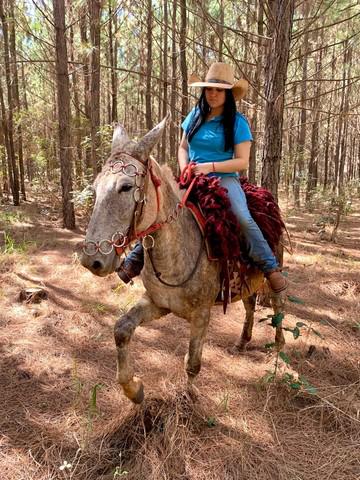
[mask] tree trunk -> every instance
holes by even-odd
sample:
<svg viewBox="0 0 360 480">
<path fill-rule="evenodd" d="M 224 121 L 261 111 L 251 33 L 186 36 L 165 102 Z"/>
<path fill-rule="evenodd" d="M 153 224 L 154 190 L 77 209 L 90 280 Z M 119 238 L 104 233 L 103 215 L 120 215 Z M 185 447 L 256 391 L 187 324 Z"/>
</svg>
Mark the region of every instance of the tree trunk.
<svg viewBox="0 0 360 480">
<path fill-rule="evenodd" d="M 176 132 L 175 127 L 177 119 L 176 110 L 176 83 L 177 63 L 176 40 L 176 20 L 177 4 L 177 0 L 173 0 L 172 17 L 172 69 L 171 92 L 171 114 L 170 137 L 170 159 L 172 163 L 175 162 L 176 154 Z"/>
<path fill-rule="evenodd" d="M 258 125 L 258 103 L 259 99 L 258 92 L 260 90 L 260 86 L 262 67 L 263 62 L 262 61 L 263 56 L 262 53 L 263 46 L 260 37 L 257 49 L 257 55 L 258 59 L 256 69 L 254 82 L 255 86 L 252 97 L 253 109 L 252 115 L 250 121 L 253 133 L 254 141 L 251 146 L 248 173 L 249 181 L 252 183 L 256 183 L 256 158 L 258 146 L 256 141 Z M 257 31 L 259 36 L 263 36 L 264 30 L 264 0 L 259 0 L 257 16 Z"/>
<path fill-rule="evenodd" d="M 163 65 L 162 78 L 164 79 L 163 86 L 163 93 L 162 114 L 163 119 L 168 112 L 168 107 L 167 103 L 168 97 L 167 93 L 168 91 L 168 29 L 168 0 L 163 0 L 163 15 L 164 19 L 163 42 Z M 161 145 L 161 163 L 165 163 L 166 159 L 166 141 L 164 140 Z"/>
<path fill-rule="evenodd" d="M 17 61 L 16 46 L 15 21 L 14 14 L 14 0 L 9 1 L 9 24 L 10 30 L 9 35 L 10 45 L 11 65 L 12 75 L 13 91 L 14 107 L 17 115 L 16 136 L 16 142 L 18 157 L 18 161 L 20 173 L 20 187 L 23 200 L 26 201 L 25 181 L 23 151 L 23 140 L 21 118 L 21 111 L 19 89 L 19 81 Z"/>
<path fill-rule="evenodd" d="M 152 25 L 153 21 L 152 6 L 152 0 L 147 0 L 147 48 L 146 71 L 146 91 L 145 96 L 146 118 L 146 124 L 147 130 L 151 130 L 153 125 L 152 120 L 152 92 L 151 88 L 152 82 L 151 83 L 152 77 Z"/>
<path fill-rule="evenodd" d="M 84 52 L 81 57 L 81 61 L 83 65 L 82 70 L 83 74 L 84 90 L 84 108 L 86 121 L 82 132 L 83 137 L 90 137 L 91 125 L 91 109 L 90 86 L 90 74 L 87 54 L 85 52 L 85 47 L 88 43 L 87 26 L 86 5 L 83 5 L 79 12 L 80 16 L 79 25 L 81 42 L 83 46 Z M 85 164 L 87 169 L 91 169 L 91 147 L 87 142 L 85 146 Z"/>
<path fill-rule="evenodd" d="M 80 187 L 82 183 L 83 172 L 82 163 L 82 148 L 81 144 L 82 140 L 81 131 L 81 119 L 79 99 L 79 90 L 78 92 L 79 84 L 77 71 L 75 67 L 73 67 L 71 75 L 72 79 L 73 99 L 75 114 L 74 130 L 74 134 L 76 145 L 75 175 L 75 182 L 78 187 Z M 71 24 L 70 29 L 70 40 L 69 44 L 70 52 L 70 58 L 72 63 L 76 62 L 75 61 L 74 46 L 74 30 Z M 68 3 L 68 8 L 72 14 L 72 4 L 71 0 Z"/>
<path fill-rule="evenodd" d="M 188 89 L 187 85 L 188 81 L 187 75 L 186 52 L 186 34 L 187 30 L 186 11 L 186 0 L 180 0 L 180 13 L 181 17 L 180 36 L 179 40 L 180 56 L 180 64 L 182 83 L 182 102 L 181 107 L 182 121 L 188 113 Z"/>
<path fill-rule="evenodd" d="M 282 133 L 284 102 L 284 94 L 287 71 L 293 15 L 294 13 L 294 0 L 272 0 L 268 2 L 271 9 L 271 19 L 270 17 L 272 42 L 267 62 L 265 76 L 265 93 L 267 101 L 265 111 L 263 166 L 261 184 L 266 188 L 270 190 L 277 200 L 280 168 L 280 164 L 282 149 Z"/>
<path fill-rule="evenodd" d="M 0 104 L 1 126 L 1 130 L 3 137 L 3 143 L 5 146 L 5 158 L 3 164 L 4 165 L 3 172 L 3 191 L 9 194 L 9 187 L 12 192 L 14 188 L 14 180 L 11 161 L 11 153 L 9 141 L 8 127 L 7 124 L 6 111 L 1 81 L 0 82 Z"/>
<path fill-rule="evenodd" d="M 295 114 L 293 110 L 288 113 L 288 127 L 287 131 L 288 141 L 288 162 L 286 172 L 285 184 L 286 198 L 289 199 L 290 189 L 290 181 L 292 181 L 292 185 L 294 185 L 295 166 L 296 162 L 294 158 L 294 140 L 295 132 L 294 134 Z M 298 84 L 294 83 L 292 89 L 292 97 L 295 98 L 297 90 L 297 85 Z"/>
<path fill-rule="evenodd" d="M 339 183 L 340 161 L 342 139 L 344 132 L 344 108 L 345 104 L 346 84 L 346 71 L 345 66 L 346 50 L 345 48 L 343 67 L 343 76 L 341 96 L 341 101 L 337 127 L 337 136 L 335 148 L 334 161 L 334 167 L 335 171 L 334 176 L 333 190 L 334 192 L 339 190 Z"/>
<path fill-rule="evenodd" d="M 317 186 L 318 180 L 318 166 L 319 144 L 319 129 L 320 111 L 320 107 L 321 81 L 318 81 L 316 86 L 315 97 L 312 103 L 313 115 L 313 119 L 311 139 L 311 149 L 308 170 L 306 194 L 306 204 L 309 204 Z M 319 51 L 319 60 L 316 66 L 316 70 L 315 79 L 319 79 L 322 71 L 322 50 Z"/>
<path fill-rule="evenodd" d="M 100 137 L 100 58 L 100 26 L 101 4 L 101 0 L 88 0 L 89 11 L 90 15 L 90 34 L 92 49 L 91 53 L 90 78 L 90 94 L 91 116 L 91 162 L 94 179 L 101 168 L 99 154 L 101 140 Z"/>
<path fill-rule="evenodd" d="M 21 80 L 22 84 L 23 100 L 23 107 L 26 112 L 28 112 L 28 105 L 26 89 L 27 87 L 26 80 L 24 63 L 21 63 Z M 26 154 L 26 172 L 29 182 L 31 182 L 33 178 L 33 164 L 32 159 L 30 154 Z"/>
<path fill-rule="evenodd" d="M 326 139 L 325 143 L 324 164 L 324 176 L 323 187 L 323 191 L 324 193 L 326 189 L 328 184 L 329 163 L 329 156 L 330 136 L 331 115 L 329 112 L 328 117 L 327 124 Z M 330 104 L 331 106 L 331 101 Z"/>
<path fill-rule="evenodd" d="M 67 50 L 65 31 L 65 9 L 64 0 L 55 0 L 53 4 L 54 8 L 54 19 L 56 42 L 56 69 L 57 91 L 58 118 L 59 124 L 59 152 L 62 190 L 63 222 L 64 228 L 71 229 L 75 229 L 75 218 L 73 205 L 71 196 L 72 188 L 71 144 L 70 127 L 70 95 L 68 69 Z"/>
<path fill-rule="evenodd" d="M 117 23 L 117 16 L 113 11 L 112 6 L 112 2 L 113 1 L 109 0 L 109 20 L 108 24 L 109 42 L 109 53 L 111 72 L 111 122 L 118 122 L 117 101 L 117 70 L 116 72 L 117 64 L 117 44 L 118 42 L 116 37 Z M 114 38 L 114 32 L 115 34 L 115 41 Z M 114 23 L 114 29 L 112 28 Z"/>
<path fill-rule="evenodd" d="M 224 37 L 224 7 L 223 0 L 220 0 L 219 24 L 218 29 L 218 34 L 219 44 L 218 51 L 219 49 L 218 57 L 218 61 L 221 62 L 223 61 L 223 57 Z"/>
<path fill-rule="evenodd" d="M 344 129 L 342 137 L 337 140 L 341 142 L 341 155 L 339 165 L 338 188 L 338 194 L 341 195 L 344 193 L 344 177 L 345 163 L 347 158 L 348 144 L 348 136 L 349 122 L 347 121 L 347 117 L 349 109 L 349 100 L 351 91 L 350 80 L 347 80 L 351 77 L 352 57 L 352 48 L 348 47 L 349 48 L 345 48 L 344 59 L 344 72 L 347 67 L 347 74 L 345 73 L 347 78 L 344 83 L 344 103 L 343 112 L 340 114 L 344 116 Z"/>
<path fill-rule="evenodd" d="M 305 153 L 306 129 L 307 112 L 305 108 L 306 107 L 307 79 L 308 56 L 304 53 L 308 51 L 309 37 L 309 33 L 307 29 L 304 35 L 303 44 L 299 51 L 301 56 L 300 61 L 302 69 L 301 96 L 301 100 L 300 104 L 302 108 L 300 116 L 300 127 L 299 136 L 297 144 L 296 161 L 294 172 L 294 201 L 296 208 L 301 208 L 301 195 L 300 197 L 301 183 L 304 175 Z M 310 2 L 304 2 L 303 7 L 303 16 L 306 22 L 309 16 L 310 6 Z"/>
<path fill-rule="evenodd" d="M 14 107 L 14 103 L 12 89 L 12 82 L 10 66 L 9 41 L 8 30 L 8 26 L 5 15 L 3 4 L 3 0 L 0 0 L 0 14 L 3 30 L 3 42 L 4 52 L 5 68 L 8 102 L 8 117 L 7 121 L 8 137 L 8 151 L 9 165 L 11 165 L 11 174 L 10 178 L 11 182 L 11 188 L 13 199 L 13 205 L 18 206 L 20 202 L 19 189 L 19 177 L 18 168 L 15 155 L 14 142 L 14 124 L 13 119 Z"/>
</svg>

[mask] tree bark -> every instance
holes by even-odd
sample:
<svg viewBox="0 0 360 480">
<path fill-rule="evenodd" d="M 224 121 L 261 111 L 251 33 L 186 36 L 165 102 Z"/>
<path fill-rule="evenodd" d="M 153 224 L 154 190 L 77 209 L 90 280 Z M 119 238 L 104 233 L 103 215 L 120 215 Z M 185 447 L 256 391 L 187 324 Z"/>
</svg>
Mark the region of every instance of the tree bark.
<svg viewBox="0 0 360 480">
<path fill-rule="evenodd" d="M 186 0 L 180 0 L 180 9 L 181 21 L 179 42 L 180 52 L 180 64 L 182 84 L 182 102 L 181 107 L 182 121 L 188 113 L 188 89 L 187 85 L 188 81 L 187 71 L 186 54 L 186 34 L 187 30 L 186 7 Z"/>
<path fill-rule="evenodd" d="M 163 93 L 162 114 L 163 119 L 168 112 L 168 57 L 168 30 L 169 32 L 168 23 L 168 0 L 163 0 L 163 15 L 164 19 L 163 34 L 163 65 L 162 78 L 164 79 L 163 86 Z M 166 159 L 166 141 L 163 141 L 161 145 L 161 163 L 165 163 Z M 166 133 L 165 131 L 165 138 Z"/>
<path fill-rule="evenodd" d="M 224 37 L 224 7 L 223 0 L 220 0 L 219 24 L 218 29 L 218 34 L 219 44 L 218 51 L 219 49 L 218 57 L 218 61 L 221 62 L 223 61 L 223 57 Z"/>
<path fill-rule="evenodd" d="M 92 49 L 91 53 L 90 76 L 90 94 L 91 116 L 91 162 L 94 179 L 101 168 L 99 154 L 101 140 L 100 137 L 100 58 L 100 27 L 101 5 L 101 0 L 88 0 L 88 4 L 90 16 L 90 34 Z"/>
<path fill-rule="evenodd" d="M 152 92 L 151 88 L 152 64 L 152 25 L 153 21 L 152 4 L 152 0 L 147 0 L 147 47 L 146 70 L 146 89 L 145 96 L 146 118 L 146 124 L 147 130 L 151 130 L 153 125 L 152 120 Z"/>
<path fill-rule="evenodd" d="M 117 44 L 118 42 L 116 37 L 117 23 L 117 16 L 113 11 L 112 6 L 112 2 L 113 1 L 109 0 L 109 21 L 108 25 L 109 41 L 109 53 L 111 72 L 111 122 L 118 122 L 117 101 L 117 70 L 116 72 L 117 64 Z M 114 23 L 114 29 L 112 28 Z M 114 32 L 115 34 L 115 40 L 114 37 Z"/>
<path fill-rule="evenodd" d="M 75 217 L 71 194 L 72 190 L 72 172 L 71 149 L 70 118 L 70 95 L 68 67 L 67 47 L 65 33 L 65 9 L 64 0 L 54 0 L 53 9 L 56 44 L 56 69 L 57 91 L 58 118 L 59 124 L 59 151 L 61 178 L 62 194 L 63 226 L 68 229 L 75 229 Z"/>
<path fill-rule="evenodd" d="M 344 116 L 344 129 L 342 137 L 337 140 L 341 142 L 341 155 L 339 163 L 338 188 L 338 194 L 341 195 L 344 193 L 344 179 L 345 163 L 347 159 L 348 143 L 348 134 L 349 124 L 347 115 L 349 110 L 349 100 L 351 91 L 351 87 L 349 79 L 350 78 L 352 63 L 352 47 L 345 48 L 344 59 L 344 72 L 347 72 L 345 75 L 347 78 L 344 83 L 344 100 L 343 111 L 341 116 Z"/>
<path fill-rule="evenodd" d="M 300 127 L 297 145 L 296 157 L 294 169 L 294 201 L 296 208 L 301 208 L 301 182 L 304 176 L 305 154 L 306 128 L 307 113 L 306 108 L 307 79 L 308 63 L 308 58 L 305 53 L 308 51 L 309 35 L 308 28 L 304 35 L 302 46 L 299 51 L 300 55 L 300 64 L 302 71 L 301 91 L 300 96 L 301 100 L 300 104 L 302 108 L 300 115 Z M 303 7 L 303 16 L 306 22 L 308 18 L 310 10 L 310 2 L 304 2 Z"/>
<path fill-rule="evenodd" d="M 71 75 L 72 79 L 72 84 L 73 98 L 75 118 L 74 125 L 74 137 L 76 145 L 75 175 L 75 182 L 77 187 L 81 187 L 83 175 L 82 154 L 82 131 L 80 106 L 79 97 L 79 86 L 78 75 L 76 69 L 77 68 L 73 68 Z M 75 62 L 74 43 L 74 29 L 72 24 L 69 29 L 70 31 L 70 40 L 69 44 L 70 52 L 70 56 L 71 62 Z M 72 14 L 72 2 L 68 0 L 68 8 Z"/>
<path fill-rule="evenodd" d="M 85 125 L 83 125 L 82 133 L 83 137 L 90 137 L 91 133 L 91 109 L 90 86 L 90 73 L 88 61 L 88 57 L 84 51 L 81 57 L 81 61 L 83 65 L 82 70 L 83 74 L 84 92 L 84 103 L 85 121 Z M 88 43 L 87 22 L 86 9 L 86 5 L 83 5 L 79 12 L 80 16 L 79 23 L 80 32 L 80 36 L 81 42 L 85 52 L 85 47 Z M 86 168 L 90 170 L 92 168 L 91 161 L 91 146 L 86 142 L 85 149 L 85 164 Z"/>
<path fill-rule="evenodd" d="M 20 175 L 20 188 L 23 200 L 26 201 L 25 178 L 23 152 L 23 139 L 22 130 L 21 109 L 19 89 L 19 79 L 17 62 L 16 45 L 15 23 L 14 12 L 14 0 L 9 1 L 9 31 L 11 66 L 12 74 L 13 92 L 14 106 L 17 116 L 17 124 L 15 129 L 16 135 L 15 137 L 18 156 L 18 160 Z"/>
<path fill-rule="evenodd" d="M 171 92 L 171 98 L 170 102 L 171 114 L 170 137 L 170 158 L 172 162 L 175 162 L 177 145 L 176 144 L 176 132 L 175 128 L 176 122 L 177 117 L 175 108 L 176 106 L 176 85 L 177 63 L 176 40 L 176 20 L 177 4 L 177 0 L 173 0 L 172 7 L 172 69 Z"/>
<path fill-rule="evenodd" d="M 25 72 L 25 68 L 24 63 L 21 63 L 21 75 L 22 89 L 23 97 L 22 101 L 23 107 L 27 115 L 29 109 L 26 90 L 27 86 Z M 32 181 L 33 177 L 33 161 L 31 155 L 27 154 L 26 157 L 26 174 L 29 181 L 30 182 Z"/>
<path fill-rule="evenodd" d="M 0 106 L 1 124 L 2 142 L 5 146 L 5 150 L 3 166 L 3 191 L 9 194 L 9 187 L 12 192 L 13 191 L 14 185 L 14 180 L 11 161 L 11 155 L 8 130 L 5 105 L 4 98 L 1 81 L 0 82 Z"/>
<path fill-rule="evenodd" d="M 294 9 L 294 0 L 272 0 L 268 2 L 271 9 L 271 18 L 268 19 L 271 24 L 271 32 L 272 40 L 267 62 L 265 76 L 265 94 L 267 99 L 265 111 L 263 163 L 261 185 L 270 190 L 276 199 L 278 195 L 278 188 L 280 168 L 280 163 L 282 151 L 282 133 L 284 102 L 284 95 L 287 72 L 292 24 Z"/>
<path fill-rule="evenodd" d="M 6 79 L 8 102 L 8 116 L 7 120 L 8 138 L 8 145 L 9 165 L 11 165 L 11 174 L 10 178 L 11 182 L 11 188 L 13 199 L 13 203 L 16 207 L 20 204 L 19 185 L 19 177 L 18 168 L 15 155 L 14 140 L 14 123 L 13 118 L 14 108 L 14 104 L 12 88 L 12 82 L 10 64 L 9 42 L 8 25 L 5 16 L 3 0 L 0 0 L 0 14 L 3 30 L 3 36 L 4 58 Z"/>
<path fill-rule="evenodd" d="M 311 139 L 311 149 L 308 170 L 306 194 L 306 204 L 309 204 L 317 186 L 318 180 L 318 166 L 319 144 L 319 131 L 320 109 L 321 82 L 318 81 L 316 86 L 315 97 L 312 103 L 313 115 L 313 119 Z M 318 63 L 317 61 L 315 78 L 319 80 L 322 68 L 322 50 L 320 50 Z"/>
<path fill-rule="evenodd" d="M 254 140 L 252 143 L 250 153 L 248 173 L 249 181 L 252 183 L 256 183 L 256 157 L 258 148 L 256 139 L 258 126 L 258 105 L 259 97 L 258 92 L 260 89 L 260 84 L 263 60 L 262 52 L 263 46 L 259 39 L 257 50 L 258 58 L 255 75 L 253 94 L 252 98 L 253 110 L 250 121 L 253 133 Z M 263 36 L 264 30 L 264 0 L 259 0 L 257 16 L 257 32 L 259 36 Z"/>
</svg>

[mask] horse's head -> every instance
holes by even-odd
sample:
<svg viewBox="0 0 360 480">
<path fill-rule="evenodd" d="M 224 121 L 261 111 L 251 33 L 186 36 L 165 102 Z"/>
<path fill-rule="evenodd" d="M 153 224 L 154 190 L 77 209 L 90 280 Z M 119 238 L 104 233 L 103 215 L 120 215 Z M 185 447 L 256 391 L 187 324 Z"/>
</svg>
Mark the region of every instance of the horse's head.
<svg viewBox="0 0 360 480">
<path fill-rule="evenodd" d="M 167 118 L 150 131 L 138 142 L 131 141 L 123 127 L 119 125 L 114 130 L 111 153 L 102 170 L 97 177 L 94 183 L 95 196 L 96 200 L 89 224 L 80 259 L 81 263 L 93 273 L 99 276 L 105 276 L 115 271 L 119 264 L 119 257 L 116 252 L 120 252 L 131 240 L 136 227 L 143 226 L 150 226 L 156 219 L 156 208 L 143 208 L 146 200 L 150 205 L 156 203 L 156 195 L 154 187 L 148 178 L 148 165 L 150 153 L 161 137 Z"/>
</svg>

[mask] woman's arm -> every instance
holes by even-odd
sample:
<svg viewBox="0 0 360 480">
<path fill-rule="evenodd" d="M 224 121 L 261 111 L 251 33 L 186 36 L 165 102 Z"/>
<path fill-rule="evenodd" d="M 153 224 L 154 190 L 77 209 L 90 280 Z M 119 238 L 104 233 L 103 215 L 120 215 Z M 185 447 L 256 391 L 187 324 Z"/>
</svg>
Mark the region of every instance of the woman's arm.
<svg viewBox="0 0 360 480">
<path fill-rule="evenodd" d="M 234 146 L 234 158 L 220 162 L 212 162 L 197 164 L 194 168 L 194 173 L 197 175 L 202 174 L 200 173 L 206 174 L 214 172 L 225 173 L 231 173 L 236 172 L 247 169 L 249 164 L 249 158 L 250 154 L 251 142 L 250 141 L 246 141 L 238 144 Z"/>
<path fill-rule="evenodd" d="M 178 148 L 178 161 L 181 173 L 186 166 L 187 166 L 188 162 L 189 155 L 188 154 L 188 143 L 187 141 L 185 132 L 184 132 Z"/>
</svg>

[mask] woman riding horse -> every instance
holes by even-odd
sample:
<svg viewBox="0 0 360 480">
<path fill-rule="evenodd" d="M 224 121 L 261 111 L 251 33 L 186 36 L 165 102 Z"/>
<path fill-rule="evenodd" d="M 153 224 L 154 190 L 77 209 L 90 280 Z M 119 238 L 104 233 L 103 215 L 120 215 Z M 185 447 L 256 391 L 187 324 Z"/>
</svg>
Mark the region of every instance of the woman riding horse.
<svg viewBox="0 0 360 480">
<path fill-rule="evenodd" d="M 221 186 L 227 189 L 232 211 L 235 215 L 240 225 L 247 249 L 247 254 L 252 261 L 264 274 L 268 281 L 273 292 L 279 293 L 286 289 L 287 282 L 284 276 L 280 273 L 278 263 L 272 251 L 258 226 L 249 212 L 245 195 L 239 182 L 239 171 L 247 169 L 249 164 L 249 158 L 252 136 L 246 117 L 236 110 L 236 101 L 244 97 L 246 93 L 248 84 L 245 80 L 234 81 L 233 66 L 219 62 L 211 65 L 204 82 L 195 76 L 190 77 L 189 87 L 202 87 L 201 94 L 196 106 L 190 112 L 182 123 L 183 133 L 178 152 L 178 160 L 181 172 L 186 168 L 190 160 L 195 163 L 193 170 L 196 175 L 207 175 L 220 177 Z M 139 274 L 143 266 L 143 248 L 141 243 L 137 243 L 135 247 L 122 264 L 118 272 L 119 277 L 126 283 Z"/>
</svg>

